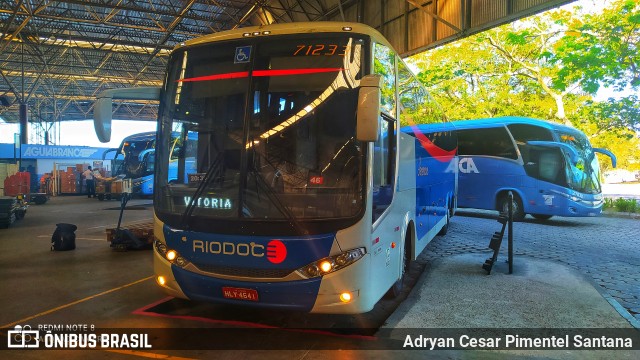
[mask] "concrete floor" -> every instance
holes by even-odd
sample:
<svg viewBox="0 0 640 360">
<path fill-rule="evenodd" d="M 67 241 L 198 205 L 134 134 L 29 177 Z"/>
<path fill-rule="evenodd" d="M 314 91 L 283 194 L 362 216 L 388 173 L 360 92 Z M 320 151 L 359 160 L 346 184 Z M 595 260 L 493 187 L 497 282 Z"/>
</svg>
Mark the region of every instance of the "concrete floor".
<svg viewBox="0 0 640 360">
<path fill-rule="evenodd" d="M 553 262 L 523 258 L 518 259 L 518 275 L 504 275 L 507 266 L 498 263 L 489 278 L 480 267 L 484 255 L 470 254 L 444 257 L 421 267 L 413 265 L 403 299 L 381 301 L 371 313 L 355 316 L 325 316 L 252 310 L 168 299 L 158 288 L 152 277 L 152 251 L 113 252 L 106 241 L 105 228 L 115 226 L 119 214 L 117 201 L 99 201 L 82 197 L 53 198 L 44 205 L 30 207 L 26 217 L 0 233 L 0 322 L 2 329 L 0 343 L 7 344 L 8 330 L 17 325 L 81 324 L 98 328 L 133 329 L 149 334 L 155 347 L 151 349 L 92 351 L 68 350 L 2 350 L 2 358 L 39 359 L 61 356 L 68 358 L 130 358 L 134 357 L 261 359 L 277 358 L 312 359 L 328 357 L 398 359 L 433 357 L 440 358 L 525 358 L 534 357 L 563 358 L 639 358 L 638 351 L 574 351 L 566 350 L 544 351 L 403 350 L 403 338 L 410 333 L 449 328 L 471 334 L 478 329 L 551 328 L 617 328 L 632 332 L 637 350 L 640 346 L 638 332 L 592 284 L 573 270 Z M 72 223 L 78 226 L 75 251 L 50 252 L 50 239 L 56 223 Z M 125 224 L 143 222 L 152 219 L 150 200 L 134 199 L 128 205 L 138 210 L 127 211 L 123 220 Z M 189 344 L 184 351 L 176 347 L 180 337 Z M 168 343 L 171 350 L 163 350 L 161 345 Z"/>
</svg>

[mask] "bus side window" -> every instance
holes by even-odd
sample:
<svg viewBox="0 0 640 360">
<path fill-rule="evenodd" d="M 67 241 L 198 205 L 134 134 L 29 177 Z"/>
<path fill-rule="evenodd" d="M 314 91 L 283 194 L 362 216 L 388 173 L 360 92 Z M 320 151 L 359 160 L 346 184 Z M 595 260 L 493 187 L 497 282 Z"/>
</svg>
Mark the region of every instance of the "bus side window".
<svg viewBox="0 0 640 360">
<path fill-rule="evenodd" d="M 380 123 L 380 131 L 378 139 L 374 144 L 373 169 L 372 167 L 373 177 L 373 222 L 382 215 L 382 214 L 391 203 L 393 197 L 395 165 L 395 135 L 394 122 L 383 117 Z"/>
<path fill-rule="evenodd" d="M 398 57 L 397 59 L 398 71 L 398 103 L 400 110 L 399 120 L 402 126 L 418 124 L 440 123 L 446 121 L 446 116 L 439 106 L 413 74 L 403 61 Z"/>
<path fill-rule="evenodd" d="M 146 157 L 145 161 L 146 163 L 146 171 L 149 173 L 153 173 L 155 168 L 155 152 L 150 152 Z"/>
<path fill-rule="evenodd" d="M 559 175 L 562 163 L 562 157 L 557 149 L 545 149 L 539 153 L 539 167 L 538 172 L 540 179 L 554 183 L 557 182 L 558 175 Z"/>
<path fill-rule="evenodd" d="M 381 88 L 381 110 L 386 113 L 395 118 L 397 106 L 396 93 L 395 62 L 395 55 L 392 50 L 381 44 L 376 43 L 374 49 L 374 73 L 382 75 Z"/>
<path fill-rule="evenodd" d="M 467 130 L 461 130 L 458 132 L 459 146 L 459 151 L 460 155 L 475 155 L 499 157 L 516 160 L 518 157 L 515 147 L 505 128 L 501 127 L 491 128 Z"/>
<path fill-rule="evenodd" d="M 533 148 L 527 145 L 525 150 L 527 154 L 528 162 L 525 163 L 525 170 L 528 175 L 543 181 L 545 181 L 564 186 L 566 186 L 566 175 L 564 171 L 564 164 L 563 157 L 559 149 L 547 148 Z"/>
</svg>

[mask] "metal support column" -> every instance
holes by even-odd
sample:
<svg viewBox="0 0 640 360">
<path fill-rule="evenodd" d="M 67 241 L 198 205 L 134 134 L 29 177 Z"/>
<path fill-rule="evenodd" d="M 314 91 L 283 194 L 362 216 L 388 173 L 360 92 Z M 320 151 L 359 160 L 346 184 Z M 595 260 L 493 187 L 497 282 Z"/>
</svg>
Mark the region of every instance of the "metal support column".
<svg viewBox="0 0 640 360">
<path fill-rule="evenodd" d="M 19 106 L 20 128 L 20 141 L 21 145 L 24 144 L 28 144 L 28 111 L 27 104 L 23 103 L 22 102 Z"/>
</svg>

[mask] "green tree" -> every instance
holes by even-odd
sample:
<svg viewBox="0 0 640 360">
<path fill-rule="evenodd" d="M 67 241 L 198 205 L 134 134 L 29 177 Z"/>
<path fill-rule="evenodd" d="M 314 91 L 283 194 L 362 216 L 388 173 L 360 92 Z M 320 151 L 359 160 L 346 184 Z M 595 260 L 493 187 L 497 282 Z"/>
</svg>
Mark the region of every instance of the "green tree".
<svg viewBox="0 0 640 360">
<path fill-rule="evenodd" d="M 494 29 L 460 41 L 456 44 L 445 47 L 429 52 L 415 60 L 421 71 L 420 77 L 433 91 L 434 85 L 442 83 L 450 101 L 455 99 L 463 103 L 469 103 L 487 116 L 522 114 L 556 120 L 570 125 L 567 115 L 567 97 L 581 98 L 570 90 L 577 86 L 567 78 L 565 83 L 560 83 L 558 79 L 559 68 L 552 57 L 554 43 L 564 34 L 548 18 L 539 16 L 528 19 L 524 24 L 518 26 L 511 24 Z"/>
<path fill-rule="evenodd" d="M 567 29 L 561 39 L 556 43 L 554 60 L 560 67 L 556 81 L 558 87 L 562 87 L 563 83 L 572 82 L 578 82 L 583 90 L 591 94 L 595 94 L 601 86 L 612 87 L 620 91 L 629 87 L 640 90 L 640 4 L 637 0 L 615 0 L 600 13 L 594 14 L 587 13 L 582 16 L 567 16 L 561 13 L 554 17 L 555 23 Z"/>
<path fill-rule="evenodd" d="M 528 18 L 521 22 L 508 24 L 424 53 L 408 60 L 419 69 L 418 77 L 427 87 L 451 119 L 469 119 L 507 115 L 520 115 L 556 121 L 577 127 L 588 135 L 595 146 L 607 147 L 617 153 L 620 166 L 640 166 L 640 150 L 635 132 L 640 124 L 640 108 L 636 96 L 598 102 L 593 99 L 600 85 L 621 89 L 638 86 L 638 2 L 618 0 L 600 14 L 587 14 L 579 7 L 576 11 L 556 10 Z M 593 55 L 587 63 L 581 62 L 589 54 Z M 605 168 L 610 166 L 603 162 Z"/>
</svg>

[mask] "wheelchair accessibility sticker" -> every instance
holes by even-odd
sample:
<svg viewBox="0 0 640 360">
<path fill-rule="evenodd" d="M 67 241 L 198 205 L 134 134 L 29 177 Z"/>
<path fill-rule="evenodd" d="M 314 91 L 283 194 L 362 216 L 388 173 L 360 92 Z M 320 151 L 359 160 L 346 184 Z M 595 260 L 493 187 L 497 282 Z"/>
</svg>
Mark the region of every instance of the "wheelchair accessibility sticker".
<svg viewBox="0 0 640 360">
<path fill-rule="evenodd" d="M 235 63 L 246 63 L 250 61 L 251 50 L 251 46 L 245 46 L 241 47 L 236 47 L 234 62 Z"/>
</svg>

